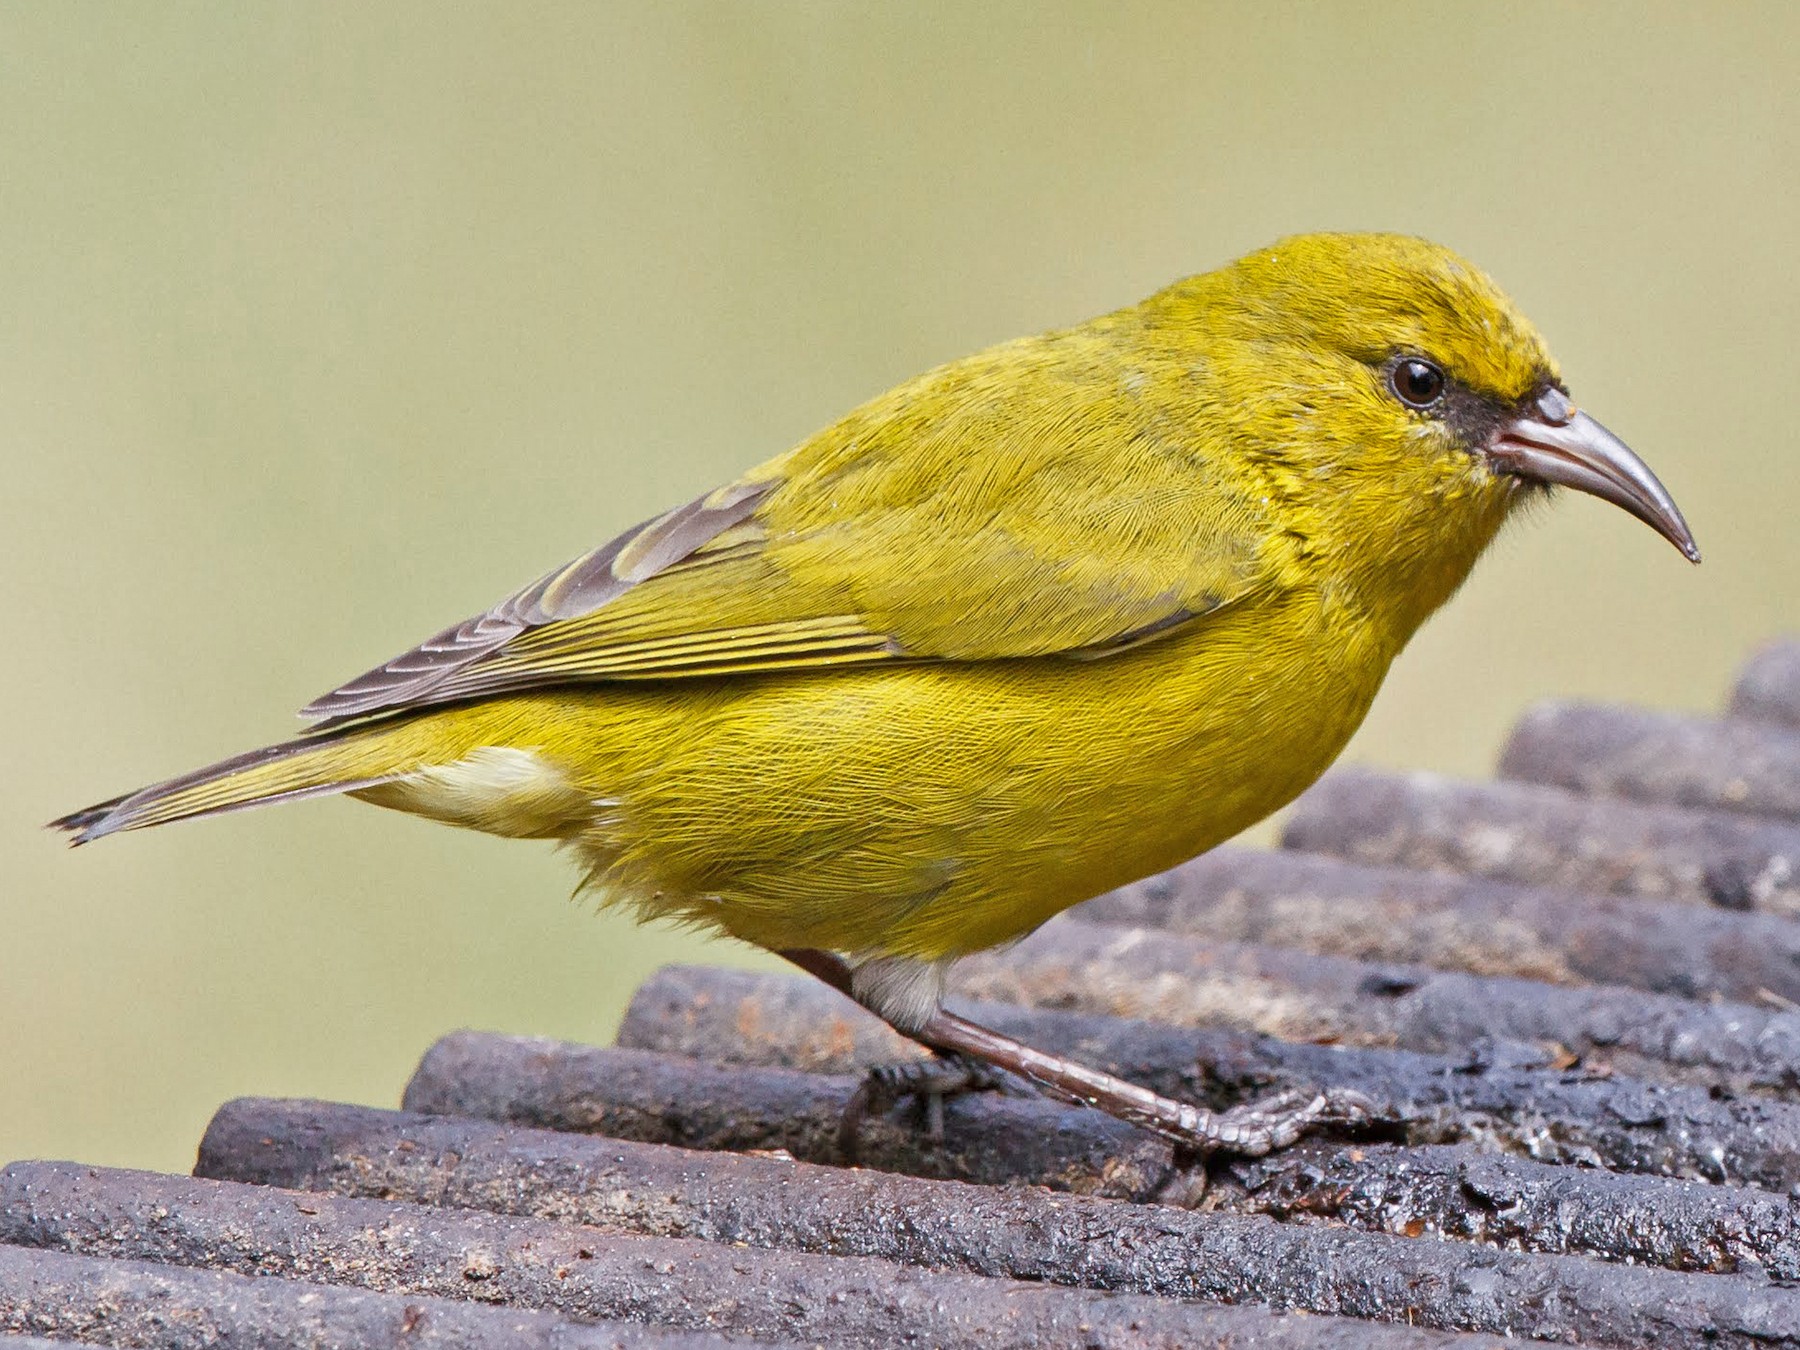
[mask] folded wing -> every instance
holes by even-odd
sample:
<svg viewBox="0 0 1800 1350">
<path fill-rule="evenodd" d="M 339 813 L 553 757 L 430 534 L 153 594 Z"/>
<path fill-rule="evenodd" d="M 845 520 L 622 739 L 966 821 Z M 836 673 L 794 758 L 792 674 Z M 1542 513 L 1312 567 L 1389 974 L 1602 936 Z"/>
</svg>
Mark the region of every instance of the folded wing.
<svg viewBox="0 0 1800 1350">
<path fill-rule="evenodd" d="M 1125 388 L 1094 388 L 1091 368 L 1041 338 L 1022 372 L 1005 348 L 944 368 L 874 401 L 784 457 L 631 531 L 309 704 L 302 714 L 326 727 L 433 705 L 567 684 L 811 670 L 903 660 L 986 660 L 1050 656 L 1098 657 L 1165 636 L 1246 595 L 1262 582 L 1260 513 L 1235 476 L 1221 472 L 1223 450 L 1167 433 Z"/>
</svg>

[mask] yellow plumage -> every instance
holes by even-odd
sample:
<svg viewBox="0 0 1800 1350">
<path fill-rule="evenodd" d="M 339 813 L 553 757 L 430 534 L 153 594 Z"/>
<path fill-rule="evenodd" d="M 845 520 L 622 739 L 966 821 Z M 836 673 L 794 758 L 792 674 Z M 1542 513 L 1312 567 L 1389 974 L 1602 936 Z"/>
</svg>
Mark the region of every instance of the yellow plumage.
<svg viewBox="0 0 1800 1350">
<path fill-rule="evenodd" d="M 605 895 L 642 913 L 706 925 L 761 945 L 934 962 L 1020 936 L 1065 906 L 1203 851 L 1287 803 L 1339 754 L 1416 626 L 1449 597 L 1533 480 L 1488 453 L 1517 418 L 1573 416 L 1543 342 L 1489 280 L 1444 248 L 1395 236 L 1296 238 L 1084 325 L 1002 345 L 904 383 L 742 479 L 628 535 L 313 705 L 326 730 L 60 821 L 88 837 L 275 798 L 344 789 L 375 803 L 497 833 L 566 840 Z M 1437 405 L 1411 405 L 1412 358 L 1427 360 L 1448 382 Z"/>
</svg>

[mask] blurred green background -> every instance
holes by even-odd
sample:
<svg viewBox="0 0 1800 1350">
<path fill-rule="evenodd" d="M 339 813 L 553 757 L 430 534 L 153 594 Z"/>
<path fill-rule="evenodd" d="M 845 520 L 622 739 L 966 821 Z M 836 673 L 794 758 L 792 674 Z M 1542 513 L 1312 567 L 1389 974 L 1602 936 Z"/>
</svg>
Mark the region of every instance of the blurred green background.
<svg viewBox="0 0 1800 1350">
<path fill-rule="evenodd" d="M 494 6 L 7 5 L 0 9 L 0 529 L 7 641 L 0 676 L 0 1160 L 29 1155 L 184 1169 L 212 1106 L 234 1093 L 311 1094 L 388 1104 L 426 1043 L 460 1024 L 604 1040 L 637 979 L 665 959 L 755 960 L 740 949 L 632 927 L 567 901 L 573 874 L 545 847 L 486 839 L 342 802 L 312 803 L 121 839 L 71 855 L 39 825 L 54 814 L 289 732 L 301 702 L 643 517 L 737 473 L 906 375 L 996 340 L 1090 316 L 1294 230 L 1385 227 L 1443 239 L 1493 271 L 1552 340 L 1578 398 L 1645 454 L 1681 501 L 1708 554 L 1699 572 L 1625 514 L 1576 498 L 1515 531 L 1400 663 L 1353 756 L 1478 775 L 1521 706 L 1549 693 L 1713 708 L 1747 645 L 1798 622 L 1800 460 L 1792 452 L 1800 195 L 1800 6 L 1364 4 Z"/>
</svg>

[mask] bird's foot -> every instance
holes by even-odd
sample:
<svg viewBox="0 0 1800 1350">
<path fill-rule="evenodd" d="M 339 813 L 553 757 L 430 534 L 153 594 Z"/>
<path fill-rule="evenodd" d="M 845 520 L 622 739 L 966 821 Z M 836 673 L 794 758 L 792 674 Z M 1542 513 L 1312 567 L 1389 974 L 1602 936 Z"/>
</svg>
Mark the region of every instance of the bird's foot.
<svg viewBox="0 0 1800 1350">
<path fill-rule="evenodd" d="M 871 1068 L 845 1108 L 839 1127 L 839 1152 L 848 1163 L 856 1160 L 861 1126 L 867 1118 L 883 1114 L 906 1097 L 916 1099 L 922 1111 L 925 1137 L 935 1142 L 944 1138 L 944 1103 L 947 1098 L 975 1091 L 1010 1090 L 1007 1074 L 972 1056 L 951 1052 L 935 1052 L 931 1058 L 878 1065 Z"/>
<path fill-rule="evenodd" d="M 1179 1129 L 1169 1119 L 1147 1126 L 1175 1144 L 1172 1174 L 1159 1199 L 1180 1208 L 1200 1208 L 1211 1191 L 1212 1165 L 1226 1160 L 1259 1158 L 1293 1145 L 1308 1132 L 1319 1127 L 1365 1125 L 1376 1117 L 1375 1104 L 1363 1094 L 1345 1088 L 1313 1092 L 1288 1090 L 1217 1113 L 1184 1106 L 1182 1111 L 1197 1113 Z"/>
<path fill-rule="evenodd" d="M 1311 1092 L 1288 1090 L 1219 1113 L 1184 1105 L 1175 1119 L 1163 1118 L 1140 1122 L 1190 1153 L 1205 1158 L 1219 1157 L 1256 1158 L 1287 1147 L 1315 1128 L 1327 1126 L 1353 1126 L 1367 1123 L 1375 1115 L 1375 1104 L 1362 1093 L 1342 1088 Z"/>
<path fill-rule="evenodd" d="M 1289 1146 L 1314 1127 L 1366 1125 L 1376 1114 L 1375 1103 L 1355 1090 L 1290 1091 L 1220 1112 L 1173 1099 L 1062 1056 L 1043 1052 L 940 1007 L 917 1025 L 897 1022 L 879 1006 L 866 1005 L 907 1035 L 936 1052 L 933 1059 L 874 1069 L 847 1105 L 839 1130 L 840 1153 L 853 1162 L 860 1123 L 906 1094 L 920 1098 L 925 1108 L 927 1130 L 934 1139 L 942 1136 L 943 1098 L 961 1092 L 1012 1084 L 1012 1075 L 1062 1101 L 1091 1107 L 1156 1134 L 1176 1145 L 1177 1162 L 1195 1162 L 1220 1157 L 1256 1158 Z M 782 954 L 851 998 L 857 997 L 853 970 L 840 955 L 812 949 L 794 949 Z"/>
</svg>

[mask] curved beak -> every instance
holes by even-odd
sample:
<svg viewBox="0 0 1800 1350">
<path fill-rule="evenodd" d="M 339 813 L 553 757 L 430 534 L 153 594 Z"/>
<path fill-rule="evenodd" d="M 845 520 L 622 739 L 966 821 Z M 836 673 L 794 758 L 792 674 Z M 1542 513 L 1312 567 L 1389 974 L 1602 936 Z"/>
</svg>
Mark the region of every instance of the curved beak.
<svg viewBox="0 0 1800 1350">
<path fill-rule="evenodd" d="M 1700 562 L 1700 551 L 1678 507 L 1648 466 L 1604 426 L 1576 408 L 1560 390 L 1550 389 L 1537 399 L 1531 411 L 1500 427 L 1485 451 L 1495 471 L 1543 483 L 1563 485 L 1613 503 L 1645 522 L 1678 548 L 1692 563 Z"/>
</svg>

